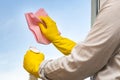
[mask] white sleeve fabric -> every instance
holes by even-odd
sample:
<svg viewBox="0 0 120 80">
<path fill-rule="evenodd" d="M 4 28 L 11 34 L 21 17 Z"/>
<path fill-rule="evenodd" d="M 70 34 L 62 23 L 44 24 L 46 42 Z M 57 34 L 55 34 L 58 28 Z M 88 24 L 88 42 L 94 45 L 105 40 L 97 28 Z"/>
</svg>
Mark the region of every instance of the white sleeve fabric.
<svg viewBox="0 0 120 80">
<path fill-rule="evenodd" d="M 41 79 L 44 80 L 50 80 L 46 77 L 45 73 L 44 66 L 49 62 L 53 60 L 46 60 L 42 62 L 39 69 L 38 73 Z"/>
<path fill-rule="evenodd" d="M 42 74 L 46 75 L 44 77 L 48 78 L 48 80 L 82 80 L 94 74 L 104 67 L 107 63 L 110 58 L 114 53 L 114 52 L 119 45 L 120 43 L 120 4 L 120 0 L 108 0 L 105 5 L 104 5 L 100 11 L 94 24 L 92 28 L 89 33 L 84 42 L 80 43 L 77 44 L 73 49 L 70 55 L 66 56 L 64 56 L 55 60 L 50 61 L 45 64 L 41 69 L 41 74 Z"/>
</svg>

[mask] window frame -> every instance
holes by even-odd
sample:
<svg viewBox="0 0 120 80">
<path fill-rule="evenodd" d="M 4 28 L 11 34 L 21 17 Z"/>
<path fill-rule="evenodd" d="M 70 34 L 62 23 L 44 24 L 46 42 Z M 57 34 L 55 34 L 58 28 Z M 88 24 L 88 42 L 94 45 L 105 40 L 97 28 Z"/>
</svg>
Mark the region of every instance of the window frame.
<svg viewBox="0 0 120 80">
<path fill-rule="evenodd" d="M 91 26 L 93 24 L 98 13 L 100 8 L 100 0 L 91 0 Z"/>
</svg>

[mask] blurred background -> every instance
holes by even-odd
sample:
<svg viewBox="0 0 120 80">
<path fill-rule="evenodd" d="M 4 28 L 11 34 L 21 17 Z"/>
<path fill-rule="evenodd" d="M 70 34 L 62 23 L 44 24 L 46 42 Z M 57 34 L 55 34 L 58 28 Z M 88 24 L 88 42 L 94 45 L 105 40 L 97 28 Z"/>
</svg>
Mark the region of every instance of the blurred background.
<svg viewBox="0 0 120 80">
<path fill-rule="evenodd" d="M 46 45 L 38 44 L 35 39 L 32 33 L 31 32 L 28 28 L 28 27 L 24 14 L 28 12 L 35 12 L 40 8 L 44 8 L 45 10 L 52 19 L 56 22 L 59 29 L 62 34 L 61 35 L 71 39 L 75 41 L 76 42 L 80 42 L 84 40 L 90 29 L 91 21 L 91 0 L 31 0 L 33 1 L 27 0 L 1 0 L 0 5 L 0 47 L 0 80 L 28 80 L 28 74 L 23 68 L 23 57 L 27 49 L 28 51 L 29 47 L 30 46 L 34 46 L 36 47 L 42 52 L 46 55 L 46 59 L 54 59 L 63 56 L 63 54 L 58 51 L 52 44 L 48 45 Z"/>
</svg>

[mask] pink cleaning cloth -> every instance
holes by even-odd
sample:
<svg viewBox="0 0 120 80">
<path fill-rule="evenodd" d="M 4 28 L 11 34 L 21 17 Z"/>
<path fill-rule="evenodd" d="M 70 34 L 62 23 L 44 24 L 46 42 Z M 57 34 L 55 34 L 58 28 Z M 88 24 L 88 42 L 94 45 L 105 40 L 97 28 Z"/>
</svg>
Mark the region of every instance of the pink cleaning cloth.
<svg viewBox="0 0 120 80">
<path fill-rule="evenodd" d="M 40 9 L 34 14 L 30 12 L 31 13 L 26 13 L 25 15 L 28 25 L 29 29 L 31 30 L 34 35 L 37 42 L 43 44 L 48 44 L 51 42 L 46 38 L 45 37 L 42 33 L 39 26 L 38 27 L 38 23 L 40 23 L 45 24 L 42 22 L 43 21 L 38 18 L 41 16 L 48 16 L 48 15 L 42 7 L 41 9 Z"/>
</svg>

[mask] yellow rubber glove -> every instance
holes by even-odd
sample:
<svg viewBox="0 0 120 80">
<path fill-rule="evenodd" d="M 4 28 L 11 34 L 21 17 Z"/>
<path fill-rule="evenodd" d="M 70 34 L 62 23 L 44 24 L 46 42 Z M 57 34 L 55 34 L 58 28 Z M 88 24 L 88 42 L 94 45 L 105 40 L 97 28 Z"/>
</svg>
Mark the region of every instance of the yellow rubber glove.
<svg viewBox="0 0 120 80">
<path fill-rule="evenodd" d="M 41 63 L 44 59 L 44 54 L 42 53 L 31 50 L 28 50 L 24 56 L 23 66 L 26 71 L 38 78 L 39 77 L 40 77 L 38 73 L 39 69 L 39 67 Z"/>
<path fill-rule="evenodd" d="M 40 19 L 44 22 L 45 26 L 43 24 L 39 23 L 39 26 L 42 32 L 48 40 L 50 40 L 58 50 L 59 50 L 65 55 L 69 55 L 72 49 L 76 44 L 75 42 L 67 38 L 65 38 L 61 36 L 60 35 L 55 22 L 48 16 L 46 17 L 40 17 Z"/>
</svg>

